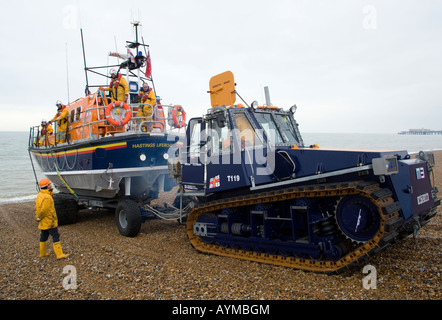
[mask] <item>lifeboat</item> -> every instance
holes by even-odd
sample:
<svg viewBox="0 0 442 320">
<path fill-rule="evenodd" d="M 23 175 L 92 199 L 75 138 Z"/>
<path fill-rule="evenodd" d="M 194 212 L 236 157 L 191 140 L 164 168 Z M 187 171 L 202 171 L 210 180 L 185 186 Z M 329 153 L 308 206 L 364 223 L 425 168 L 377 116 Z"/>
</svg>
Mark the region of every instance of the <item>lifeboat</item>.
<svg viewBox="0 0 442 320">
<path fill-rule="evenodd" d="M 160 193 L 170 191 L 176 185 L 176 181 L 168 176 L 168 158 L 174 158 L 178 151 L 179 141 L 183 141 L 186 128 L 186 124 L 165 116 L 175 105 L 162 104 L 160 98 L 156 94 L 156 103 L 142 103 L 137 99 L 143 84 L 148 83 L 156 92 L 152 76 L 147 77 L 151 70 L 149 46 L 138 42 L 138 31 L 135 42 L 127 41 L 128 55 L 108 54 L 124 60 L 118 67 L 118 73 L 124 77 L 129 87 L 129 91 L 126 101 L 117 101 L 102 88 L 109 87 L 109 76 L 99 71 L 115 66 L 94 67 L 90 68 L 85 65 L 86 77 L 86 95 L 64 106 L 68 113 L 66 131 L 59 127 L 57 121 L 52 122 L 54 129 L 52 134 L 38 126 L 31 126 L 28 147 L 33 167 L 38 166 L 43 174 L 52 182 L 59 192 L 53 195 L 60 224 L 76 221 L 77 208 L 109 208 L 115 210 L 115 220 L 120 233 L 126 236 L 136 236 L 147 217 L 156 216 L 169 218 L 182 217 L 183 210 L 165 213 L 153 209 L 150 205 L 151 201 L 158 198 Z M 92 85 L 88 83 L 88 72 L 101 75 L 105 82 Z M 137 117 L 138 112 L 141 107 L 151 108 L 152 112 L 147 116 Z M 66 139 L 57 138 L 61 132 Z M 134 25 L 137 29 L 141 25 L 135 21 Z M 135 49 L 136 55 L 130 52 Z"/>
</svg>

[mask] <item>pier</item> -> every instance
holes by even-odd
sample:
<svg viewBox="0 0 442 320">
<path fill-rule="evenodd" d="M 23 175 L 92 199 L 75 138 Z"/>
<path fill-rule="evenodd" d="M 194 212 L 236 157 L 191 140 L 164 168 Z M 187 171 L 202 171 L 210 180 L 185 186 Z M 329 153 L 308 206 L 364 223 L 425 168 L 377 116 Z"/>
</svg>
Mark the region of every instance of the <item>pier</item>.
<svg viewBox="0 0 442 320">
<path fill-rule="evenodd" d="M 406 135 L 440 135 L 442 134 L 442 130 L 438 130 L 422 129 L 410 129 L 407 131 L 402 131 L 397 134 Z"/>
</svg>

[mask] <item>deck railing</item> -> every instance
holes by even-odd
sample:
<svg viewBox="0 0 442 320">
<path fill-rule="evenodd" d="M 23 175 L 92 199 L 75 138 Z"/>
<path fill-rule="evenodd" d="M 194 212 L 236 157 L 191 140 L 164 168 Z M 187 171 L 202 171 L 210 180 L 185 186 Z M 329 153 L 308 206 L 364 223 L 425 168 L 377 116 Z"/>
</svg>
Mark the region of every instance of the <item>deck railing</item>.
<svg viewBox="0 0 442 320">
<path fill-rule="evenodd" d="M 152 115 L 148 116 L 137 117 L 137 112 L 140 107 L 147 104 L 134 103 L 128 104 L 130 108 L 132 115 L 128 123 L 120 127 L 109 124 L 105 117 L 105 111 L 107 107 L 99 105 L 98 100 L 94 107 L 91 107 L 84 110 L 81 108 L 71 110 L 73 113 L 68 116 L 68 122 L 65 141 L 61 143 L 56 140 L 60 133 L 58 129 L 57 124 L 53 123 L 53 134 L 49 135 L 41 135 L 41 126 L 34 126 L 30 128 L 29 142 L 29 147 L 38 148 L 46 148 L 60 145 L 77 143 L 86 140 L 96 140 L 115 135 L 138 134 L 160 135 L 174 131 L 178 133 L 185 132 L 186 126 L 179 128 L 175 126 L 171 115 L 174 105 L 157 105 L 153 106 L 149 105 L 152 109 Z"/>
</svg>

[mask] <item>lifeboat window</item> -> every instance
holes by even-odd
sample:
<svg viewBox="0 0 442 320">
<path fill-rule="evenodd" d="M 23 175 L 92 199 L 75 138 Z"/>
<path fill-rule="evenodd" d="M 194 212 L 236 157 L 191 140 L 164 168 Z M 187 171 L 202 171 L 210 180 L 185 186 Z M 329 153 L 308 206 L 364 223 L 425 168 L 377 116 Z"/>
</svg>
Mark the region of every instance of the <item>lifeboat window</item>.
<svg viewBox="0 0 442 320">
<path fill-rule="evenodd" d="M 73 123 L 75 118 L 75 109 L 73 109 L 72 111 L 71 109 L 70 116 L 70 120 L 69 118 L 70 123 Z"/>
<path fill-rule="evenodd" d="M 80 121 L 81 115 L 82 106 L 80 106 L 77 108 L 76 115 L 76 120 L 77 122 Z"/>
</svg>

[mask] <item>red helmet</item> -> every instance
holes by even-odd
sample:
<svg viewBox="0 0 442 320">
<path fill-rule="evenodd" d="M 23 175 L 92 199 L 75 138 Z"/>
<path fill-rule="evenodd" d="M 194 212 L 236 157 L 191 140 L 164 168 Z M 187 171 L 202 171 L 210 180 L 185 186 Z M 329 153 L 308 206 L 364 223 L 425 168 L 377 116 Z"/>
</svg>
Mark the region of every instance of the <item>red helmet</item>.
<svg viewBox="0 0 442 320">
<path fill-rule="evenodd" d="M 45 178 L 44 178 L 40 180 L 38 184 L 40 188 L 44 188 L 49 186 L 51 183 L 51 181 Z"/>
</svg>

